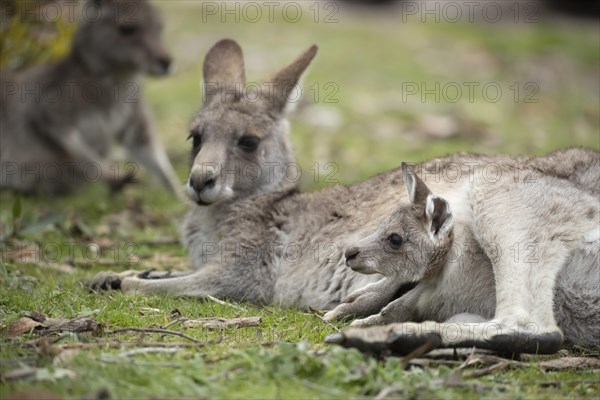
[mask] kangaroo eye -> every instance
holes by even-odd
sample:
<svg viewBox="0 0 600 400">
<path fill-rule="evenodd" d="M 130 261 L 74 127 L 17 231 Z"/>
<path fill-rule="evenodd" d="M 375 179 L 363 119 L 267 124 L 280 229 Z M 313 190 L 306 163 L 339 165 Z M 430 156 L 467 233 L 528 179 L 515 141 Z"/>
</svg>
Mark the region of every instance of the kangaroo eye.
<svg viewBox="0 0 600 400">
<path fill-rule="evenodd" d="M 260 142 L 260 139 L 254 136 L 244 136 L 239 139 L 238 143 L 238 147 L 239 147 L 245 152 L 249 153 L 254 152 L 257 148 Z"/>
<path fill-rule="evenodd" d="M 193 147 L 196 148 L 200 147 L 202 144 L 202 136 L 198 131 L 194 130 L 195 131 L 191 131 L 188 137 L 189 140 L 191 138 L 193 141 Z"/>
<path fill-rule="evenodd" d="M 138 31 L 138 27 L 134 25 L 120 25 L 118 29 L 119 29 L 120 34 L 124 36 L 129 36 L 137 32 Z"/>
<path fill-rule="evenodd" d="M 393 233 L 388 238 L 389 243 L 393 246 L 395 247 L 399 247 L 402 243 L 403 241 L 400 235 Z"/>
</svg>

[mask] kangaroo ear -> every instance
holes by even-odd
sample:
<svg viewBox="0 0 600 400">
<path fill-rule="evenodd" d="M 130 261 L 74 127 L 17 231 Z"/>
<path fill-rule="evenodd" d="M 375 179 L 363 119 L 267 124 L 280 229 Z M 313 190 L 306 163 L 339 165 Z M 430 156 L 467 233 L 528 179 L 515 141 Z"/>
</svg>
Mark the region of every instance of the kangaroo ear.
<svg viewBox="0 0 600 400">
<path fill-rule="evenodd" d="M 234 40 L 228 39 L 223 39 L 215 44 L 209 51 L 204 59 L 203 72 L 204 83 L 203 87 L 205 104 L 207 104 L 220 93 L 228 95 L 240 93 L 246 83 L 245 72 L 242 49 Z"/>
<path fill-rule="evenodd" d="M 441 197 L 431 194 L 427 196 L 426 203 L 426 209 L 425 213 L 427 226 L 429 235 L 434 241 L 437 241 L 447 237 L 451 232 L 453 225 L 453 217 L 448 202 Z"/>
<path fill-rule="evenodd" d="M 418 204 L 425 205 L 427 197 L 431 194 L 430 190 L 422 180 L 416 175 L 412 169 L 407 163 L 403 162 L 401 165 L 408 194 L 410 202 L 413 204 Z"/>
<path fill-rule="evenodd" d="M 267 91 L 268 95 L 267 97 L 270 109 L 276 113 L 284 113 L 290 99 L 290 95 L 295 88 L 304 72 L 317 53 L 318 47 L 313 45 L 292 63 L 280 71 L 272 78 L 270 82 L 266 82 L 264 85 Z"/>
</svg>

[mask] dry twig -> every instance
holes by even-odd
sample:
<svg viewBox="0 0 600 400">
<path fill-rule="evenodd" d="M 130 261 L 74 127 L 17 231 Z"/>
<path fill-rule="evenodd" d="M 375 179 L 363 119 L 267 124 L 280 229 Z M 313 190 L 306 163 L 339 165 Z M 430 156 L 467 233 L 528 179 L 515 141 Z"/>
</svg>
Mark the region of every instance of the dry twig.
<svg viewBox="0 0 600 400">
<path fill-rule="evenodd" d="M 185 317 L 181 317 L 174 320 L 163 326 L 161 326 L 161 329 L 166 329 L 172 326 L 188 320 L 190 320 L 189 319 Z"/>
<path fill-rule="evenodd" d="M 189 328 L 201 327 L 209 329 L 222 329 L 232 327 L 238 328 L 247 327 L 252 327 L 259 326 L 262 321 L 261 317 L 241 317 L 239 318 L 226 319 L 224 318 L 203 318 L 196 320 L 188 319 L 183 322 L 183 326 Z"/>
<path fill-rule="evenodd" d="M 123 352 L 118 355 L 120 357 L 129 357 L 141 354 L 160 353 L 165 353 L 172 354 L 177 352 L 179 350 L 176 348 L 154 347 L 144 347 L 142 348 L 138 348 L 130 350 Z"/>
<path fill-rule="evenodd" d="M 144 328 L 128 327 L 126 328 L 120 328 L 106 333 L 109 334 L 114 334 L 128 332 L 152 333 L 158 333 L 162 334 L 173 335 L 181 337 L 191 341 L 195 343 L 204 343 L 188 335 L 175 331 L 163 329 L 155 328 Z"/>
</svg>

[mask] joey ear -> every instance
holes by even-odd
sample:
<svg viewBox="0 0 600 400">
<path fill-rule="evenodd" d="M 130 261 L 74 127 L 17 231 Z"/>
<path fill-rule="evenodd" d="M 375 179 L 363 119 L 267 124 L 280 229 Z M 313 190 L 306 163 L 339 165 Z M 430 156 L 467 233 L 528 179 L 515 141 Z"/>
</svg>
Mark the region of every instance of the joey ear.
<svg viewBox="0 0 600 400">
<path fill-rule="evenodd" d="M 416 175 L 411 167 L 407 163 L 403 162 L 401 165 L 408 194 L 410 202 L 413 204 L 418 204 L 425 205 L 427 197 L 431 194 L 430 190 L 422 180 Z"/>
<path fill-rule="evenodd" d="M 290 99 L 290 95 L 298 83 L 302 75 L 309 65 L 316 54 L 318 49 L 317 45 L 313 45 L 293 62 L 289 65 L 281 70 L 272 78 L 270 82 L 266 82 L 264 85 L 269 94 L 267 97 L 270 110 L 276 113 L 283 113 Z"/>
<path fill-rule="evenodd" d="M 427 226 L 429 235 L 435 241 L 445 238 L 449 235 L 453 226 L 453 218 L 449 204 L 446 200 L 438 196 L 431 194 L 427 196 L 426 203 L 426 209 L 425 213 Z"/>
<path fill-rule="evenodd" d="M 234 40 L 228 39 L 223 39 L 215 44 L 208 52 L 204 60 L 203 69 L 203 75 L 204 83 L 203 87 L 205 104 L 208 104 L 219 93 L 235 93 L 242 90 L 246 82 L 242 48 Z"/>
</svg>

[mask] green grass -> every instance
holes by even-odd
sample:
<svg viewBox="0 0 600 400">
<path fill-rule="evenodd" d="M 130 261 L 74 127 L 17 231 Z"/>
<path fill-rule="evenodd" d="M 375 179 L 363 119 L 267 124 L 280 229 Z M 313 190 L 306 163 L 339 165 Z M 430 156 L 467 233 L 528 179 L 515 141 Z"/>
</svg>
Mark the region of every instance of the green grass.
<svg viewBox="0 0 600 400">
<path fill-rule="evenodd" d="M 597 24 L 552 20 L 531 24 L 422 23 L 412 18 L 403 23 L 395 11 L 376 13 L 341 8 L 335 24 L 315 23 L 309 12 L 297 23 L 287 23 L 277 12 L 273 23 L 220 22 L 219 16 L 202 21 L 202 4 L 194 1 L 157 2 L 165 15 L 167 40 L 177 61 L 175 74 L 162 80 L 147 80 L 145 90 L 152 107 L 159 132 L 182 180 L 186 177 L 188 123 L 201 102 L 199 85 L 202 57 L 214 42 L 226 36 L 238 40 L 245 50 L 248 81 L 264 79 L 316 42 L 321 48 L 304 82 L 306 96 L 291 119 L 294 145 L 303 173 L 303 188 L 310 191 L 328 185 L 322 178 L 315 182 L 310 167 L 316 162 L 335 162 L 337 169 L 334 179 L 347 184 L 399 165 L 401 161 L 416 161 L 456 151 L 520 154 L 539 154 L 566 146 L 587 146 L 600 150 L 599 39 Z M 87 292 L 81 282 L 103 269 L 182 269 L 187 263 L 185 250 L 175 242 L 185 208 L 144 176 L 140 184 L 114 196 L 102 187 L 89 187 L 65 199 L 23 198 L 20 222 L 25 227 L 56 214 L 59 222 L 21 237 L 26 248 L 36 243 L 51 261 L 75 265 L 70 275 L 49 269 L 40 262 L 18 263 L 11 256 L 3 257 L 0 267 L 0 322 L 7 326 L 28 311 L 38 311 L 53 317 L 93 316 L 104 325 L 105 332 L 124 327 L 160 327 L 170 322 L 173 309 L 188 318 L 251 316 L 263 317 L 261 327 L 212 331 L 171 327 L 203 341 L 215 342 L 199 348 L 183 348 L 172 354 L 135 355 L 135 365 L 118 355 L 125 350 L 102 346 L 83 350 L 63 367 L 78 374 L 73 378 L 6 381 L 0 384 L 0 397 L 38 388 L 72 398 L 88 397 L 107 390 L 114 398 L 330 398 L 373 397 L 385 387 L 398 387 L 392 396 L 407 398 L 549 398 L 597 397 L 600 390 L 597 371 L 544 372 L 536 366 L 503 371 L 479 378 L 465 379 L 467 384 L 457 388 L 445 383 L 453 367 L 441 366 L 404 370 L 398 357 L 377 360 L 354 351 L 324 345 L 323 338 L 334 330 L 313 315 L 295 310 L 241 304 L 242 310 L 208 301 L 155 296 L 145 297 L 114 292 L 97 295 Z M 35 349 L 18 344 L 36 337 L 0 338 L 0 374 L 27 365 L 52 370 L 57 345 L 70 341 L 90 343 L 115 339 L 131 342 L 140 338 L 136 332 L 115 336 L 106 333 L 101 337 L 69 335 L 56 344 Z M 502 99 L 492 104 L 477 90 L 471 103 L 465 95 L 455 103 L 402 95 L 403 83 L 434 85 L 438 81 L 441 86 L 453 82 L 497 83 L 503 90 Z M 422 122 L 432 115 L 448 117 L 460 127 L 458 134 L 445 140 L 424 134 Z M 0 234 L 6 234 L 12 225 L 13 194 L 0 193 Z M 515 102 L 510 88 L 516 81 L 521 89 L 530 81 L 537 85 L 536 103 Z M 145 341 L 186 341 L 178 337 L 148 334 Z M 334 83 L 336 102 L 325 102 L 325 84 Z M 317 84 L 321 94 L 315 103 L 308 88 Z M 100 243 L 100 256 L 88 252 L 90 242 Z M 55 244 L 61 249 L 56 261 L 50 252 Z M 132 265 L 126 263 L 129 250 L 136 256 Z M 4 256 L 16 250 L 4 242 Z M 325 123 L 315 117 L 325 115 Z"/>
<path fill-rule="evenodd" d="M 101 295 L 88 293 L 81 288 L 80 280 L 87 272 L 68 276 L 50 274 L 33 265 L 15 267 L 7 266 L 1 267 L 3 322 L 10 323 L 21 315 L 21 310 L 35 310 L 58 317 L 93 316 L 104 323 L 105 332 L 121 327 L 159 327 L 171 321 L 171 312 L 176 309 L 188 318 L 215 317 L 260 316 L 263 320 L 260 327 L 213 331 L 172 327 L 201 341 L 217 343 L 191 349 L 183 348 L 172 354 L 149 354 L 126 358 L 118 355 L 129 348 L 116 349 L 106 346 L 83 350 L 64 367 L 77 373 L 76 378 L 51 381 L 19 381 L 0 386 L 0 393 L 18 392 L 33 388 L 42 388 L 70 397 L 92 395 L 107 389 L 115 398 L 162 398 L 185 397 L 218 398 L 349 398 L 374 396 L 386 387 L 393 386 L 400 388 L 394 395 L 402 397 L 476 398 L 480 396 L 504 398 L 553 398 L 594 397 L 600 388 L 597 372 L 544 372 L 535 366 L 496 374 L 477 379 L 465 379 L 466 387 L 449 387 L 444 383 L 454 367 L 449 366 L 403 369 L 401 359 L 393 357 L 382 360 L 360 354 L 358 351 L 326 346 L 322 342 L 323 337 L 335 330 L 310 314 L 273 307 L 258 308 L 248 304 L 241 304 L 242 310 L 211 302 L 155 296 L 144 297 L 114 292 Z M 117 336 L 106 333 L 101 338 L 84 335 L 70 335 L 54 345 L 35 350 L 16 345 L 14 340 L 2 340 L 1 348 L 2 373 L 24 364 L 51 368 L 56 346 L 70 342 L 120 341 L 135 342 L 140 333 L 122 333 Z M 32 289 L 5 288 L 18 282 L 18 273 L 35 278 Z M 187 342 L 179 337 L 148 334 L 146 341 Z M 27 335 L 18 342 L 33 338 Z"/>
</svg>

